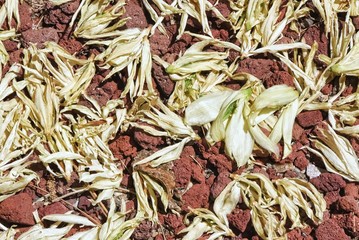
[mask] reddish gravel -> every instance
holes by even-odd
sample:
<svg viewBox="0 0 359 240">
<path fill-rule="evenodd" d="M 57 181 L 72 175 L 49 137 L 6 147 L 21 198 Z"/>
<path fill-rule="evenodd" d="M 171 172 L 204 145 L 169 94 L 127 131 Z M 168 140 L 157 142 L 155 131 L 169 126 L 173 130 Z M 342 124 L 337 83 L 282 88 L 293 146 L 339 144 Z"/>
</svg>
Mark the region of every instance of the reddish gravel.
<svg viewBox="0 0 359 240">
<path fill-rule="evenodd" d="M 295 229 L 291 231 L 287 234 L 287 239 L 290 240 L 313 240 L 313 237 L 309 235 L 311 230 L 309 227 L 309 233 L 305 232 L 306 228 L 305 230 Z"/>
<path fill-rule="evenodd" d="M 34 225 L 35 223 L 32 213 L 34 209 L 32 205 L 32 198 L 26 193 L 19 193 L 8 198 L 1 202 L 0 203 L 0 219 L 1 219 L 9 223 L 15 224 L 26 225 Z"/>
<path fill-rule="evenodd" d="M 129 136 L 123 135 L 117 138 L 109 145 L 110 149 L 116 158 L 126 163 L 125 166 L 129 162 L 131 158 L 135 157 L 137 154 L 137 148 L 134 143 L 134 139 L 133 141 Z"/>
<path fill-rule="evenodd" d="M 134 141 L 142 148 L 148 150 L 157 150 L 159 145 L 160 146 L 163 145 L 165 143 L 163 137 L 159 137 L 153 136 L 147 133 L 140 129 L 135 129 L 134 132 Z"/>
<path fill-rule="evenodd" d="M 23 49 L 19 49 L 17 50 L 16 50 L 10 53 L 10 61 L 9 61 L 11 65 L 15 63 L 21 63 L 22 61 L 23 56 L 22 52 L 23 54 Z"/>
<path fill-rule="evenodd" d="M 359 31 L 359 16 L 351 18 L 353 19 L 353 23 L 357 31 L 358 29 Z"/>
<path fill-rule="evenodd" d="M 270 87 L 274 85 L 285 84 L 289 86 L 294 86 L 293 78 L 278 61 L 270 59 L 254 59 L 248 58 L 241 61 L 240 60 L 239 67 L 236 72 L 244 72 L 249 73 L 262 80 L 266 88 Z"/>
<path fill-rule="evenodd" d="M 153 36 L 150 38 L 151 52 L 156 55 L 164 55 L 168 50 L 171 44 L 171 40 L 169 37 L 169 36 L 164 35 L 158 30 L 156 30 Z"/>
<path fill-rule="evenodd" d="M 81 42 L 78 41 L 73 38 L 69 38 L 71 39 L 60 39 L 59 41 L 59 45 L 65 49 L 67 51 L 72 54 L 74 54 L 80 52 L 82 48 L 83 47 Z"/>
<path fill-rule="evenodd" d="M 349 137 L 350 142 L 353 147 L 355 151 L 357 156 L 359 156 L 359 139 L 355 137 L 351 137 L 350 139 Z"/>
<path fill-rule="evenodd" d="M 139 28 L 143 29 L 147 27 L 148 25 L 147 19 L 139 1 L 137 0 L 132 0 L 134 1 L 129 1 L 128 0 L 125 14 L 122 16 L 125 18 L 129 17 L 130 18 L 126 23 L 126 27 L 129 28 Z"/>
<path fill-rule="evenodd" d="M 3 40 L 3 44 L 5 48 L 7 51 L 8 52 L 12 52 L 17 50 L 17 42 L 9 40 L 5 40 L 4 42 Z"/>
<path fill-rule="evenodd" d="M 320 191 L 326 193 L 324 192 L 329 192 L 338 190 L 345 187 L 346 186 L 346 182 L 344 181 L 342 177 L 336 174 L 328 173 L 324 173 L 319 176 L 319 177 L 311 179 L 310 182 Z"/>
<path fill-rule="evenodd" d="M 68 3 L 63 4 L 59 6 L 63 13 L 70 15 L 74 14 L 78 8 L 78 7 L 80 4 L 80 0 L 76 0 L 72 1 Z"/>
<path fill-rule="evenodd" d="M 251 218 L 250 215 L 250 210 L 246 209 L 247 210 L 243 210 L 239 208 L 235 208 L 232 213 L 228 215 L 228 220 L 231 226 L 232 226 L 237 230 L 242 233 L 246 230 L 248 224 Z"/>
<path fill-rule="evenodd" d="M 220 172 L 217 177 L 216 177 L 212 186 L 211 187 L 211 195 L 212 199 L 214 199 L 218 197 L 218 196 L 228 184 L 232 181 L 229 176 L 231 174 L 228 172 L 222 171 L 224 172 Z"/>
<path fill-rule="evenodd" d="M 229 157 L 224 154 L 223 148 L 223 144 L 222 143 L 218 143 L 213 146 L 207 149 L 204 145 L 200 144 L 198 144 L 198 150 L 200 154 L 204 159 L 209 161 L 214 167 L 218 173 L 223 172 L 233 172 L 236 170 L 236 166 L 235 162 L 230 159 Z"/>
<path fill-rule="evenodd" d="M 304 33 L 302 38 L 304 38 L 306 43 L 312 46 L 316 41 L 318 44 L 318 51 L 317 55 L 319 54 L 323 54 L 329 56 L 329 46 L 328 44 L 329 42 L 326 36 L 324 31 L 323 30 L 322 31 L 323 27 L 319 28 L 318 26 L 310 26 Z"/>
<path fill-rule="evenodd" d="M 31 43 L 37 44 L 37 47 L 42 48 L 44 47 L 44 43 L 48 41 L 52 41 L 57 43 L 59 40 L 59 38 L 56 30 L 52 28 L 40 28 L 42 29 L 38 29 L 34 30 L 32 29 L 22 32 L 22 42 L 24 46 L 24 47 L 28 47 Z"/>
<path fill-rule="evenodd" d="M 165 74 L 165 71 L 162 66 L 159 65 L 155 63 L 154 62 L 152 72 L 154 80 L 155 80 L 158 85 L 159 90 L 162 96 L 163 95 L 165 97 L 169 97 L 173 91 L 175 86 L 175 83 L 171 80 L 167 74 Z"/>
<path fill-rule="evenodd" d="M 312 127 L 315 126 L 323 121 L 323 117 L 322 113 L 318 110 L 314 111 L 307 111 L 299 113 L 297 117 L 297 121 L 300 126 L 304 128 Z"/>
<path fill-rule="evenodd" d="M 350 239 L 357 239 L 359 236 L 359 232 L 357 228 L 357 224 L 359 220 L 359 219 L 358 215 L 355 215 L 351 213 L 347 213 L 349 214 L 334 214 L 332 215 L 332 219 L 336 221 L 338 225 L 344 229 L 347 235 L 348 235 L 352 238 Z"/>
<path fill-rule="evenodd" d="M 137 240 L 147 240 L 151 238 L 152 236 L 152 230 L 155 230 L 155 224 L 149 221 L 143 221 L 136 229 L 132 236 L 132 239 Z"/>
<path fill-rule="evenodd" d="M 305 132 L 304 130 L 298 123 L 294 123 L 292 135 L 294 140 L 299 141 L 300 141 L 303 136 L 304 134 L 305 136 Z"/>
<path fill-rule="evenodd" d="M 60 202 L 56 202 L 49 205 L 42 207 L 39 208 L 38 211 L 40 218 L 41 218 L 47 215 L 54 214 L 63 214 L 70 210 L 63 204 Z"/>
<path fill-rule="evenodd" d="M 315 231 L 315 235 L 318 240 L 339 240 L 337 239 L 345 240 L 349 240 L 350 238 L 349 236 L 345 234 L 344 230 L 339 226 L 335 220 L 331 219 L 325 221 L 321 224 L 319 226 Z"/>
<path fill-rule="evenodd" d="M 331 191 L 326 193 L 324 197 L 325 200 L 327 204 L 327 207 L 328 209 L 333 205 L 331 204 L 335 203 L 339 200 L 340 196 L 339 190 L 335 190 L 337 191 Z"/>
<path fill-rule="evenodd" d="M 212 208 L 214 200 L 231 180 L 230 173 L 240 174 L 244 169 L 237 169 L 235 162 L 224 153 L 224 143 L 218 143 L 208 147 L 204 140 L 187 144 L 180 157 L 168 166 L 175 181 L 174 195 L 171 204 L 177 204 L 179 215 L 159 209 L 161 227 L 149 221 L 143 221 L 130 238 L 137 240 L 181 239 L 184 235 L 177 235 L 184 227 L 183 218 L 190 208 Z M 40 15 L 44 14 L 43 18 L 38 17 L 25 1 L 20 6 L 21 25 L 18 31 L 21 43 L 9 40 L 2 42 L 10 55 L 10 63 L 21 62 L 23 49 L 33 43 L 42 48 L 46 41 L 55 41 L 66 50 L 82 59 L 98 54 L 105 49 L 97 46 L 84 46 L 84 39 L 75 39 L 68 25 L 81 0 L 75 0 L 64 5 L 54 6 L 47 4 Z M 358 238 L 359 206 L 359 183 L 349 183 L 337 174 L 324 172 L 319 176 L 309 181 L 326 197 L 327 209 L 324 222 L 318 226 L 311 223 L 304 229 L 293 229 L 288 234 L 288 240 L 342 240 Z M 75 209 L 71 206 L 78 202 L 78 208 L 86 214 L 103 222 L 104 216 L 100 209 L 91 205 L 92 197 L 88 194 L 80 194 L 46 205 L 42 203 L 34 203 L 38 198 L 50 194 L 54 198 L 66 194 L 69 187 L 80 186 L 78 176 L 74 176 L 70 183 L 50 178 L 43 169 L 36 169 L 40 178 L 39 185 L 34 182 L 21 192 L 0 202 L 0 219 L 6 226 L 17 223 L 19 232 L 27 231 L 29 226 L 34 225 L 33 211 L 37 209 L 41 219 L 45 215 L 65 212 Z M 259 164 L 249 171 L 262 173 L 272 179 L 287 177 L 307 178 L 305 174 L 309 163 L 324 168 L 323 163 L 307 151 L 306 147 L 310 145 L 309 136 L 316 131 L 315 127 L 326 122 L 326 113 L 322 111 L 303 111 L 297 116 L 293 131 L 293 152 L 285 160 L 277 159 L 265 152 L 256 152 L 255 160 Z M 167 145 L 166 138 L 152 136 L 139 129 L 131 128 L 110 142 L 110 149 L 118 162 L 118 167 L 125 170 L 121 186 L 130 191 L 126 205 L 129 212 L 126 216 L 127 220 L 135 215 L 137 204 L 133 194 L 132 163 L 141 153 L 148 154 Z M 242 72 L 249 73 L 262 80 L 266 88 L 280 84 L 294 86 L 294 80 L 288 68 L 271 54 L 266 54 L 240 60 L 236 73 Z M 178 24 L 173 24 L 166 18 L 164 23 L 168 36 L 163 35 L 157 30 L 149 39 L 152 52 L 171 64 L 182 53 L 199 40 L 185 34 L 177 41 Z M 98 68 L 86 93 L 99 102 L 100 106 L 104 106 L 110 100 L 120 97 L 127 76 L 125 72 L 121 78 L 115 75 L 106 81 L 102 81 L 109 72 Z M 306 24 L 303 20 L 303 28 L 300 35 L 287 27 L 278 43 L 289 43 L 302 38 L 307 44 L 312 45 L 317 41 L 319 50 L 314 61 L 319 64 L 318 54 L 330 55 L 329 42 L 324 32 L 322 23 Z M 259 240 L 251 223 L 250 210 L 240 203 L 228 217 L 231 228 L 237 236 L 229 239 Z M 138 0 L 127 1 L 125 17 L 130 17 L 123 29 L 134 27 L 144 29 L 154 24 Z M 162 66 L 154 61 L 152 71 L 153 82 L 162 100 L 166 102 L 174 90 L 176 82 L 172 81 Z M 208 12 L 212 34 L 219 39 L 235 42 L 230 36 L 227 23 L 219 19 L 212 13 Z M 324 95 L 333 96 L 338 90 L 338 80 L 334 80 L 321 89 Z M 357 91 L 358 78 L 348 78 L 346 88 L 342 97 Z M 226 18 L 230 12 L 228 0 L 219 0 L 217 8 Z M 196 20 L 190 19 L 186 29 L 200 34 L 202 29 Z M 348 138 L 359 157 L 359 139 L 354 137 Z M 228 79 L 227 86 L 238 90 L 243 84 Z M 230 50 L 228 60 L 232 63 L 238 54 Z M 359 29 L 359 17 L 353 17 L 354 28 Z M 87 229 L 76 227 L 68 235 Z M 90 102 L 83 99 L 78 103 L 90 107 Z M 131 102 L 127 99 L 123 99 L 127 108 L 131 107 Z M 285 12 L 285 7 L 281 7 L 281 12 Z M 9 69 L 8 64 L 3 70 Z M 213 3 L 218 1 L 208 0 Z M 203 236 L 203 240 L 209 237 Z"/>
<path fill-rule="evenodd" d="M 303 154 L 299 156 L 294 160 L 294 166 L 295 166 L 301 170 L 305 170 L 307 167 L 310 161 L 308 160 L 303 152 L 300 152 Z"/>
<path fill-rule="evenodd" d="M 184 193 L 182 197 L 182 201 L 183 205 L 182 206 L 182 210 L 186 212 L 189 211 L 189 207 L 194 209 L 195 208 L 208 208 L 209 206 L 209 199 L 210 189 L 206 182 L 202 182 L 204 183 L 195 184 L 186 192 Z"/>
<path fill-rule="evenodd" d="M 185 228 L 185 225 L 183 223 L 183 217 L 181 216 L 175 215 L 177 214 L 171 214 L 171 213 L 164 216 L 164 222 L 169 228 L 169 229 L 173 230 L 174 234 L 178 234 L 179 232 L 180 231 Z"/>
<path fill-rule="evenodd" d="M 30 7 L 24 0 L 23 2 L 19 7 L 19 12 L 20 20 L 21 24 L 19 30 L 21 32 L 23 32 L 27 30 L 32 29 L 32 26 L 37 23 L 36 22 L 34 18 L 32 16 L 32 12 Z"/>
<path fill-rule="evenodd" d="M 354 214 L 359 216 L 359 202 L 352 196 L 343 196 L 345 197 L 341 197 L 338 201 L 338 208 L 343 211 L 346 212 L 350 213 L 354 213 Z"/>
<path fill-rule="evenodd" d="M 173 169 L 175 173 L 176 182 L 176 186 L 179 187 L 186 188 L 191 180 L 196 182 L 197 183 L 201 183 L 205 182 L 205 176 L 203 171 L 203 167 L 204 166 L 200 165 L 200 160 L 197 158 L 195 158 L 196 155 L 193 147 L 189 146 L 186 146 L 183 151 L 181 155 L 180 159 L 174 161 L 174 165 Z"/>
<path fill-rule="evenodd" d="M 346 196 L 351 196 L 358 200 L 359 200 L 359 185 L 358 185 L 354 183 L 350 183 L 345 186 L 344 191 Z"/>
<path fill-rule="evenodd" d="M 86 211 L 91 209 L 92 207 L 92 205 L 88 197 L 86 196 L 81 196 L 79 199 L 78 207 L 81 209 Z"/>
</svg>

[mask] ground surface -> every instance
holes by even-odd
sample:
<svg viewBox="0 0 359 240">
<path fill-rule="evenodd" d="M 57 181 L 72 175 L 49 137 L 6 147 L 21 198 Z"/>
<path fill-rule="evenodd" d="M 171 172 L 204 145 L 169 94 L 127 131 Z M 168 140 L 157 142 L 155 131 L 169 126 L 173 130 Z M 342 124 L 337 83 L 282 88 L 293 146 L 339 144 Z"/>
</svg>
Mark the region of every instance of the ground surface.
<svg viewBox="0 0 359 240">
<path fill-rule="evenodd" d="M 349 182 L 337 174 L 326 172 L 323 164 L 320 159 L 303 147 L 310 145 L 309 137 L 315 132 L 317 127 L 328 120 L 326 111 L 302 111 L 296 118 L 293 133 L 293 152 L 285 159 L 279 160 L 270 155 L 256 158 L 257 163 L 250 171 L 256 173 L 261 173 L 272 179 L 287 177 L 296 177 L 308 180 L 324 195 L 327 206 L 323 223 L 319 225 L 311 224 L 304 229 L 292 229 L 288 234 L 289 240 L 310 239 L 328 240 L 333 239 L 358 239 L 359 225 L 359 184 Z M 144 220 L 132 234 L 131 239 L 182 239 L 178 232 L 186 227 L 183 220 L 184 215 L 189 212 L 189 208 L 211 208 L 214 200 L 230 181 L 229 174 L 243 172 L 245 167 L 237 168 L 236 163 L 224 154 L 224 143 L 217 143 L 209 148 L 204 139 L 185 146 L 180 158 L 174 161 L 169 170 L 165 170 L 173 179 L 174 188 L 173 201 L 180 216 L 159 209 L 159 225 Z M 56 213 L 62 214 L 70 210 L 89 216 L 101 223 L 106 219 L 103 210 L 97 206 L 92 206 L 90 199 L 94 198 L 88 193 L 76 194 L 55 202 L 45 203 L 37 200 L 46 195 L 54 199 L 68 193 L 68 189 L 79 184 L 78 178 L 74 172 L 70 182 L 55 178 L 40 163 L 31 165 L 31 169 L 35 171 L 40 177 L 39 183 L 32 182 L 22 191 L 0 203 L 0 222 L 6 226 L 17 225 L 18 235 L 28 230 L 35 222 L 31 213 L 36 209 L 41 217 Z M 79 4 L 77 0 L 60 6 L 45 5 L 42 9 L 34 9 L 25 2 L 20 5 L 21 25 L 18 32 L 20 43 L 9 40 L 3 42 L 10 56 L 10 62 L 4 66 L 3 75 L 12 63 L 21 63 L 23 57 L 22 50 L 31 42 L 41 44 L 47 41 L 54 41 L 71 53 L 80 58 L 86 58 L 102 51 L 99 46 L 85 46 L 83 40 L 74 38 L 69 23 Z M 133 218 L 137 208 L 132 177 L 132 163 L 137 156 L 158 150 L 167 145 L 166 137 L 154 137 L 138 129 L 132 127 L 119 135 L 108 144 L 113 154 L 121 163 L 124 174 L 121 187 L 128 190 L 126 203 L 128 208 L 127 219 Z M 287 67 L 270 54 L 263 54 L 241 60 L 236 71 L 250 73 L 263 81 L 265 87 L 281 84 L 294 85 L 292 76 Z M 187 34 L 176 40 L 177 25 L 164 20 L 164 25 L 168 33 L 168 37 L 157 31 L 150 39 L 151 52 L 170 62 L 176 59 L 178 54 L 199 40 Z M 97 100 L 100 105 L 105 105 L 107 101 L 119 98 L 124 87 L 124 81 L 116 74 L 106 81 L 102 81 L 107 72 L 99 68 L 87 89 L 87 94 Z M 329 43 L 317 13 L 313 11 L 311 23 L 301 30 L 301 35 L 286 29 L 283 33 L 283 41 L 304 38 L 309 45 L 318 42 L 320 53 L 328 55 Z M 250 210 L 241 202 L 228 217 L 231 229 L 236 235 L 233 239 L 259 239 L 250 220 Z M 131 17 L 123 28 L 136 28 L 144 29 L 153 23 L 142 4 L 135 0 L 127 1 L 125 16 Z M 154 89 L 165 103 L 175 88 L 175 83 L 158 63 L 154 62 L 152 70 Z M 234 42 L 226 24 L 213 17 L 209 17 L 210 26 L 214 38 Z M 347 84 L 343 96 L 356 92 L 358 87 L 358 77 L 352 77 L 347 80 Z M 331 81 L 321 91 L 330 96 L 338 90 L 338 81 Z M 224 0 L 219 2 L 219 9 L 224 16 L 231 10 L 228 3 Z M 201 32 L 201 26 L 195 21 L 191 21 L 187 29 L 194 32 Z M 313 165 L 323 173 L 319 176 L 310 178 L 308 173 Z M 352 136 L 348 139 L 359 156 L 359 140 Z M 224 84 L 233 89 L 239 89 L 242 84 L 228 80 Z M 237 53 L 231 51 L 228 61 L 233 61 Z M 354 18 L 355 28 L 359 29 L 359 18 Z M 74 227 L 67 236 L 82 229 Z M 127 108 L 131 108 L 131 101 L 125 98 Z M 77 209 L 72 207 L 77 201 Z M 314 7 L 309 2 L 308 7 Z"/>
</svg>

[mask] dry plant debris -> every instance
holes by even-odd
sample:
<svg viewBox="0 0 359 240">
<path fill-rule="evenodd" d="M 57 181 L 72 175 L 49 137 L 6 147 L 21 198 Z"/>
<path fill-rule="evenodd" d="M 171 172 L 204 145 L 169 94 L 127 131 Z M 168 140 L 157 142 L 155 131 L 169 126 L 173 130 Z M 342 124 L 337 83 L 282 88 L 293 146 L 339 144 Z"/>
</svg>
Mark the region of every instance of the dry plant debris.
<svg viewBox="0 0 359 240">
<path fill-rule="evenodd" d="M 25 229 L 15 221 L 7 221 L 6 216 L 0 216 L 0 239 L 189 239 L 239 239 L 256 236 L 265 239 L 292 239 L 296 231 L 304 237 L 308 228 L 316 228 L 311 234 L 320 239 L 326 226 L 331 226 L 324 213 L 336 203 L 337 209 L 352 212 L 353 229 L 344 224 L 337 238 L 358 237 L 355 221 L 359 219 L 358 195 L 359 169 L 358 151 L 359 139 L 359 0 L 342 1 L 332 0 L 237 0 L 221 1 L 199 0 L 67 0 L 35 1 L 1 0 L 0 6 L 0 207 L 19 194 L 33 191 L 31 224 Z M 206 186 L 224 175 L 226 179 L 217 192 L 200 204 L 189 204 L 187 193 Z M 57 29 L 61 41 L 36 40 L 37 30 L 51 26 Z M 153 145 L 138 141 L 140 151 L 126 138 L 133 133 L 160 142 Z M 250 211 L 244 229 L 235 224 L 230 218 L 239 211 Z M 182 229 L 167 229 L 163 221 L 170 215 L 180 219 Z M 270 62 L 271 67 L 263 71 L 273 71 L 269 77 L 250 65 L 252 61 Z M 60 202 L 67 211 L 45 214 L 40 209 Z M 117 84 L 119 94 L 111 97 L 100 87 L 112 82 Z M 347 181 L 357 194 L 340 197 L 339 189 L 345 186 Z M 163 93 L 159 71 L 172 88 L 166 98 Z M 140 14 L 148 15 L 146 27 L 128 27 L 134 24 L 140 26 Z M 320 177 L 313 177 L 305 170 L 310 162 Z M 291 82 L 267 83 L 288 75 Z M 319 29 L 319 37 L 305 37 L 305 33 Z M 341 179 L 329 184 L 325 183 L 327 175 Z M 91 212 L 82 207 L 82 197 L 87 199 Z M 190 166 L 183 173 L 177 169 L 188 161 Z M 20 49 L 21 57 L 14 61 L 14 49 Z M 25 31 L 30 31 L 35 37 L 27 42 Z M 111 145 L 119 141 L 118 150 L 126 153 L 118 154 Z M 74 50 L 70 48 L 72 40 L 81 46 Z M 22 20 L 31 7 L 32 18 Z M 319 120 L 311 118 L 310 112 L 319 113 Z M 166 52 L 171 45 L 180 49 Z M 295 134 L 298 128 L 302 129 L 301 136 Z M 183 183 L 186 172 L 191 176 Z M 231 159 L 224 164 L 221 159 Z M 147 223 L 151 227 L 142 229 Z M 311 26 L 315 20 L 318 26 Z M 324 113 L 326 120 L 320 119 Z"/>
</svg>

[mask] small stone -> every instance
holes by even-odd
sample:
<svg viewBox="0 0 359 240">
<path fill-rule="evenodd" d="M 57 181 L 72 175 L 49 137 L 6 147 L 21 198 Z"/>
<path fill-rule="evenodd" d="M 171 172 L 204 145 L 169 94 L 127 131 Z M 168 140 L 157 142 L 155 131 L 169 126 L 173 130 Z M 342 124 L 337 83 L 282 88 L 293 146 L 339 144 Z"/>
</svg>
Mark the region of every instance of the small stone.
<svg viewBox="0 0 359 240">
<path fill-rule="evenodd" d="M 359 200 L 359 185 L 358 185 L 355 183 L 349 183 L 349 185 L 348 183 L 344 189 L 345 195 L 347 196 L 351 196 L 358 200 Z"/>
<path fill-rule="evenodd" d="M 359 215 L 359 202 L 352 196 L 343 196 L 345 197 L 341 197 L 338 201 L 338 205 L 339 209 L 340 209 L 346 212 L 352 212 Z"/>
<path fill-rule="evenodd" d="M 22 33 L 23 46 L 27 47 L 32 43 L 37 44 L 38 49 L 39 48 L 43 48 L 44 47 L 44 43 L 48 41 L 52 41 L 57 43 L 59 41 L 59 37 L 57 31 L 53 28 L 43 28 L 39 29 L 35 29 L 37 30 L 30 29 Z"/>
<path fill-rule="evenodd" d="M 140 129 L 135 129 L 134 132 L 134 141 L 140 146 L 144 149 L 149 150 L 157 150 L 157 146 L 164 144 L 164 142 L 163 138 L 159 136 L 155 136 L 151 135 Z"/>
<path fill-rule="evenodd" d="M 34 211 L 32 204 L 32 198 L 26 193 L 21 193 L 14 195 L 6 199 L 0 203 L 0 218 L 8 223 L 26 225 L 34 225 L 35 223 L 32 212 Z"/>
<path fill-rule="evenodd" d="M 301 127 L 306 128 L 314 126 L 323 121 L 323 117 L 321 112 L 318 110 L 314 110 L 316 111 L 306 111 L 299 114 L 298 113 L 297 120 L 297 121 Z"/>
<path fill-rule="evenodd" d="M 65 13 L 70 15 L 75 13 L 79 6 L 80 2 L 81 1 L 77 0 L 75 1 L 71 1 L 71 2 L 60 5 L 61 10 Z"/>
<path fill-rule="evenodd" d="M 346 185 L 346 183 L 341 176 L 336 174 L 330 173 L 324 173 L 317 177 L 310 180 L 310 181 L 319 191 L 324 192 L 329 192 L 338 190 L 345 187 Z"/>
<path fill-rule="evenodd" d="M 293 139 L 299 141 L 301 138 L 304 133 L 305 135 L 305 132 L 303 128 L 297 123 L 294 123 L 293 129 L 292 131 Z"/>
<path fill-rule="evenodd" d="M 56 202 L 49 205 L 43 207 L 38 210 L 38 211 L 40 218 L 41 218 L 47 215 L 54 214 L 62 214 L 66 213 L 69 209 L 64 206 L 61 202 Z"/>
<path fill-rule="evenodd" d="M 355 16 L 357 17 L 353 17 L 353 23 L 357 31 L 359 30 L 359 16 Z"/>
<path fill-rule="evenodd" d="M 132 1 L 128 1 L 126 5 L 126 11 L 123 15 L 123 19 L 124 18 L 130 17 L 130 19 L 126 21 L 126 27 L 129 28 L 138 28 L 143 29 L 147 27 L 148 25 L 146 16 L 144 12 L 144 10 L 141 6 L 138 0 L 130 0 Z"/>
<path fill-rule="evenodd" d="M 300 169 L 300 170 L 304 170 L 308 167 L 309 161 L 305 156 L 301 156 L 297 157 L 294 161 L 294 165 Z"/>
<path fill-rule="evenodd" d="M 18 43 L 14 41 L 8 40 L 4 40 L 3 43 L 4 46 L 7 51 L 8 52 L 12 52 L 17 50 L 17 45 Z"/>
<path fill-rule="evenodd" d="M 62 39 L 59 41 L 59 45 L 61 46 L 71 54 L 74 54 L 78 52 L 82 49 L 82 43 L 72 38 L 69 39 Z"/>
<path fill-rule="evenodd" d="M 315 178 L 321 175 L 321 171 L 313 164 L 309 163 L 306 169 L 306 174 L 310 179 Z"/>
<path fill-rule="evenodd" d="M 19 30 L 21 32 L 31 29 L 33 25 L 32 12 L 31 8 L 24 0 L 23 3 L 19 5 L 19 8 L 20 24 L 21 22 Z"/>
<path fill-rule="evenodd" d="M 345 229 L 347 234 L 351 236 L 353 240 L 354 239 L 358 239 L 359 235 L 359 232 L 357 228 L 357 225 L 359 221 L 359 217 L 351 213 L 346 213 L 348 214 L 332 214 L 332 219 L 334 219 L 340 227 Z"/>
<path fill-rule="evenodd" d="M 314 239 L 309 235 L 305 234 L 302 233 L 301 229 L 293 229 L 293 230 L 287 233 L 287 240 L 310 240 Z"/>
<path fill-rule="evenodd" d="M 316 229 L 315 234 L 316 238 L 319 240 L 348 240 L 351 238 L 345 234 L 344 229 L 339 226 L 335 220 L 331 219 L 330 219 L 326 221 L 325 221 Z"/>
<path fill-rule="evenodd" d="M 229 177 L 229 172 L 221 172 L 216 178 L 212 186 L 211 187 L 211 197 L 214 199 L 218 197 L 218 196 L 223 190 L 231 181 L 231 180 Z"/>
<path fill-rule="evenodd" d="M 152 230 L 155 226 L 155 224 L 149 221 L 145 220 L 135 229 L 135 230 L 132 235 L 130 239 L 139 240 L 145 240 L 152 239 Z"/>
<path fill-rule="evenodd" d="M 246 229 L 249 222 L 251 218 L 250 211 L 249 209 L 244 210 L 237 208 L 233 210 L 231 214 L 228 215 L 228 220 L 230 224 L 241 232 L 244 232 Z"/>
<path fill-rule="evenodd" d="M 169 226 L 176 234 L 184 228 L 185 228 L 185 225 L 183 223 L 183 218 L 182 216 L 178 216 L 175 214 L 167 214 L 164 219 L 165 224 Z"/>
<path fill-rule="evenodd" d="M 338 190 L 336 191 L 328 192 L 325 196 L 324 198 L 327 204 L 327 208 L 328 210 L 330 206 L 337 201 L 340 197 L 339 191 Z"/>
<path fill-rule="evenodd" d="M 81 196 L 79 199 L 78 208 L 85 210 L 89 210 L 92 206 L 92 205 L 89 199 L 85 196 Z"/>
<path fill-rule="evenodd" d="M 182 210 L 187 212 L 189 211 L 189 207 L 192 208 L 208 208 L 209 204 L 209 197 L 210 191 L 209 186 L 205 183 L 201 183 L 203 184 L 194 184 L 182 197 L 183 207 L 182 205 Z"/>
</svg>

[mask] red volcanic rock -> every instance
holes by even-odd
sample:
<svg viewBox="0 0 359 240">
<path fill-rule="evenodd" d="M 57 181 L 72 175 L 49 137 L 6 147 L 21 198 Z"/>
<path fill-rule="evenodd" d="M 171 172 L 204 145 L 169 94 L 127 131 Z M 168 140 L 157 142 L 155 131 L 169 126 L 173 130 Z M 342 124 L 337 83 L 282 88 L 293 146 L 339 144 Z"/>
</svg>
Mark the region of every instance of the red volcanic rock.
<svg viewBox="0 0 359 240">
<path fill-rule="evenodd" d="M 30 45 L 30 43 L 38 44 L 37 45 L 38 48 L 42 48 L 44 47 L 44 43 L 48 41 L 52 41 L 57 43 L 59 41 L 59 37 L 57 32 L 58 31 L 52 28 L 43 28 L 39 29 L 35 29 L 37 30 L 30 29 L 24 32 L 22 32 L 22 37 L 24 46 L 26 47 Z"/>
<path fill-rule="evenodd" d="M 227 216 L 228 218 L 229 224 L 240 231 L 240 232 L 244 232 L 246 229 L 249 222 L 251 218 L 249 209 L 244 210 L 237 208 L 233 210 L 232 213 Z"/>
<path fill-rule="evenodd" d="M 336 174 L 330 173 L 324 173 L 317 177 L 310 180 L 310 181 L 319 191 L 324 192 L 329 192 L 338 190 L 346 186 L 346 183 L 341 176 Z"/>
<path fill-rule="evenodd" d="M 0 218 L 8 223 L 26 225 L 34 225 L 35 223 L 32 212 L 34 211 L 32 204 L 32 198 L 26 193 L 21 193 L 14 195 L 6 199 L 0 203 Z"/>
<path fill-rule="evenodd" d="M 352 212 L 358 215 L 359 215 L 359 202 L 352 196 L 343 196 L 345 197 L 341 197 L 338 201 L 338 208 L 346 212 Z"/>
<path fill-rule="evenodd" d="M 54 214 L 62 214 L 66 213 L 69 209 L 64 205 L 60 202 L 56 202 L 49 205 L 43 207 L 38 210 L 38 211 L 40 218 L 41 218 L 47 215 Z"/>
<path fill-rule="evenodd" d="M 316 111 L 309 111 L 301 112 L 297 117 L 297 121 L 301 127 L 305 128 L 314 126 L 323 121 L 323 117 L 321 112 L 318 110 L 314 110 Z"/>
<path fill-rule="evenodd" d="M 346 185 L 344 189 L 344 192 L 346 196 L 352 196 L 356 199 L 359 200 L 359 185 L 356 183 L 350 183 Z"/>
<path fill-rule="evenodd" d="M 156 150 L 158 145 L 160 145 L 164 144 L 164 141 L 162 137 L 154 136 L 147 133 L 140 129 L 135 129 L 134 132 L 134 141 L 144 149 L 151 150 Z"/>
<path fill-rule="evenodd" d="M 321 224 L 319 226 L 315 231 L 315 235 L 318 240 L 320 239 L 321 240 L 348 240 L 350 239 L 348 235 L 345 234 L 344 229 L 339 226 L 335 220 L 331 219 L 330 219 L 326 221 L 325 221 Z"/>
</svg>

